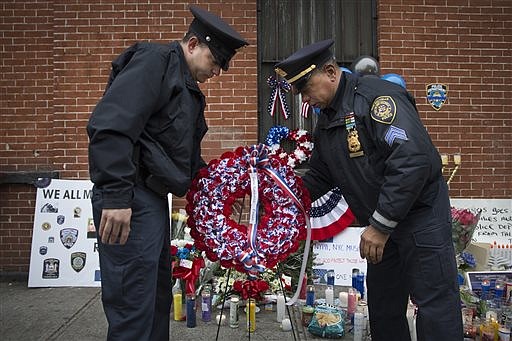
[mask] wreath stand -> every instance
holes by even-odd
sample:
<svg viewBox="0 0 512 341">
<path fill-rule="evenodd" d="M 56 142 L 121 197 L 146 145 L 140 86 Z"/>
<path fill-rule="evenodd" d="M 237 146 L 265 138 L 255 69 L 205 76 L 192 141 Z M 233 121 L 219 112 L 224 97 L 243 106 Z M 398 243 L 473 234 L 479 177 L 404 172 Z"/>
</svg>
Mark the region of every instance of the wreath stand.
<svg viewBox="0 0 512 341">
<path fill-rule="evenodd" d="M 222 318 L 224 311 L 225 303 L 228 290 L 228 285 L 231 273 L 231 269 L 229 267 L 226 282 L 226 288 L 223 297 L 221 308 L 220 316 L 217 327 L 216 338 L 215 340 L 218 341 L 219 334 L 220 328 L 222 322 Z M 294 341 L 297 341 L 297 337 L 295 333 L 296 329 L 295 323 L 295 319 L 291 317 L 289 305 L 286 304 L 286 295 L 284 295 L 286 311 L 288 315 L 291 324 L 291 328 L 293 335 Z M 279 268 L 278 264 L 276 274 L 279 280 L 278 281 L 280 285 L 282 292 L 285 293 L 281 279 Z M 242 201 L 242 207 L 240 211 L 238 219 L 238 223 L 240 224 L 241 219 L 243 211 L 244 198 Z M 250 323 L 250 318 L 248 322 L 249 323 L 248 334 L 248 340 L 252 339 L 251 338 Z M 249 310 L 252 305 L 249 305 Z M 250 309 L 249 313 L 250 315 Z M 298 328 L 297 331 L 298 333 Z"/>
</svg>

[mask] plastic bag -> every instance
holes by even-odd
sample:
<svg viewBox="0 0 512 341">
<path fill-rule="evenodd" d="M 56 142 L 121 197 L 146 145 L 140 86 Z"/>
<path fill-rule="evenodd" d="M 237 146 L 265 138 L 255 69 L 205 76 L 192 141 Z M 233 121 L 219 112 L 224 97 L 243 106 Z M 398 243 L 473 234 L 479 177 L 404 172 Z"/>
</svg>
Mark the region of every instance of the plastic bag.
<svg viewBox="0 0 512 341">
<path fill-rule="evenodd" d="M 346 312 L 333 306 L 327 305 L 320 305 L 316 307 L 310 323 L 309 322 L 308 331 L 312 334 L 324 338 L 336 339 L 344 337 L 345 332 L 345 322 Z"/>
</svg>

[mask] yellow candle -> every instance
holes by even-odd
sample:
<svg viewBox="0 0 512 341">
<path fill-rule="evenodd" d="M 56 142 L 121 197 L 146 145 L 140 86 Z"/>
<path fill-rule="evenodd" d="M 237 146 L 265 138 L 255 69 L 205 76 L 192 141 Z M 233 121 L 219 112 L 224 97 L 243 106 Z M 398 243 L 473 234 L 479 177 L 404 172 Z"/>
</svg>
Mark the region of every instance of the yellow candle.
<svg viewBox="0 0 512 341">
<path fill-rule="evenodd" d="M 177 293 L 173 294 L 174 315 L 174 320 L 176 321 L 180 321 L 182 318 L 182 296 L 181 292 L 179 293 Z"/>
<path fill-rule="evenodd" d="M 255 300 L 253 299 L 249 299 L 246 305 L 247 326 L 247 330 L 250 332 L 254 332 L 256 328 L 256 315 L 255 317 L 256 311 L 256 307 Z"/>
</svg>

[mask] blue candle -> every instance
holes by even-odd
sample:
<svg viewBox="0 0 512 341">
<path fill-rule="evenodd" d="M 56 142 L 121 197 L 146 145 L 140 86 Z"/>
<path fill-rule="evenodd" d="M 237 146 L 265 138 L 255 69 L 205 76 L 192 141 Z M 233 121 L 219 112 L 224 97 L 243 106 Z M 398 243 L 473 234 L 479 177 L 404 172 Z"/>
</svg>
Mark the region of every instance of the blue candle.
<svg viewBox="0 0 512 341">
<path fill-rule="evenodd" d="M 362 300 L 364 297 L 364 276 L 365 278 L 364 272 L 360 272 L 357 274 L 356 281 L 356 289 L 360 292 Z"/>
<path fill-rule="evenodd" d="M 195 295 L 189 293 L 186 297 L 186 324 L 188 328 L 192 328 L 196 327 L 196 306 Z"/>
<path fill-rule="evenodd" d="M 329 272 L 328 270 L 327 277 L 327 285 L 331 285 L 334 286 L 335 278 L 335 276 L 334 271 L 330 270 Z"/>
<path fill-rule="evenodd" d="M 315 289 L 313 285 L 309 285 L 306 294 L 306 305 L 313 306 L 314 306 L 315 298 Z"/>
</svg>

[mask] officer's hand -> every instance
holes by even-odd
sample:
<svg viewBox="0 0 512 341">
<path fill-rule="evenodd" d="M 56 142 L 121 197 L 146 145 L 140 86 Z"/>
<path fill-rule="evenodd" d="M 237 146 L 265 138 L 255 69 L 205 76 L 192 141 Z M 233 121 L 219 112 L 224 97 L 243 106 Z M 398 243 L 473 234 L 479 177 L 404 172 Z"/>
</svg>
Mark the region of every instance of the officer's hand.
<svg viewBox="0 0 512 341">
<path fill-rule="evenodd" d="M 102 212 L 101 220 L 99 229 L 99 233 L 102 243 L 107 244 L 113 244 L 117 243 L 124 245 L 127 241 L 130 230 L 130 223 L 132 212 L 131 208 L 126 209 L 103 209 Z"/>
<path fill-rule="evenodd" d="M 359 244 L 360 254 L 361 258 L 366 258 L 369 263 L 376 264 L 382 261 L 384 247 L 390 235 L 380 231 L 371 225 L 369 225 L 364 231 L 361 235 L 360 246 Z"/>
</svg>

